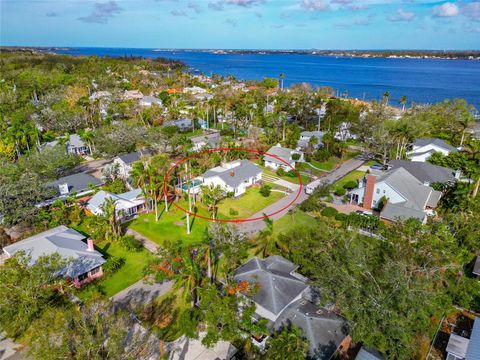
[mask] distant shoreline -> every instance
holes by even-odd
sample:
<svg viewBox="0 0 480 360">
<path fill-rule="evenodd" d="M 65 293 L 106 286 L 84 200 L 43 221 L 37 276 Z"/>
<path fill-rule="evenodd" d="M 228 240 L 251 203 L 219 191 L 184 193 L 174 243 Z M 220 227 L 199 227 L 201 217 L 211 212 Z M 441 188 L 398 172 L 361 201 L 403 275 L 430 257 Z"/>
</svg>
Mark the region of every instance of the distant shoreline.
<svg viewBox="0 0 480 360">
<path fill-rule="evenodd" d="M 306 50 L 264 50 L 260 49 L 256 50 L 242 49 L 185 49 L 163 48 L 145 48 L 145 50 L 150 50 L 156 52 L 201 52 L 221 55 L 234 54 L 263 54 L 267 55 L 271 54 L 298 55 L 312 55 L 336 57 L 365 58 L 422 59 L 462 60 L 480 60 L 480 50 L 379 50 L 318 50 L 314 49 Z M 68 51 L 74 49 L 80 49 L 84 47 L 42 47 L 2 46 L 0 49 L 7 50 L 25 50 L 48 51 Z"/>
</svg>

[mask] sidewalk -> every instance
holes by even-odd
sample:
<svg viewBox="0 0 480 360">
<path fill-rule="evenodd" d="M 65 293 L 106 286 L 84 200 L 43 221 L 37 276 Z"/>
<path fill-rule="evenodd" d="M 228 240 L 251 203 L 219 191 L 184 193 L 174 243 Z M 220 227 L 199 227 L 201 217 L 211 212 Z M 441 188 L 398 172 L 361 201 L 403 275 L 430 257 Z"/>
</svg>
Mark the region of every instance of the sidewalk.
<svg viewBox="0 0 480 360">
<path fill-rule="evenodd" d="M 141 242 L 146 249 L 153 253 L 156 253 L 159 247 L 157 244 L 146 237 L 133 230 L 129 228 L 126 232 L 127 235 L 130 235 L 134 237 Z"/>
</svg>

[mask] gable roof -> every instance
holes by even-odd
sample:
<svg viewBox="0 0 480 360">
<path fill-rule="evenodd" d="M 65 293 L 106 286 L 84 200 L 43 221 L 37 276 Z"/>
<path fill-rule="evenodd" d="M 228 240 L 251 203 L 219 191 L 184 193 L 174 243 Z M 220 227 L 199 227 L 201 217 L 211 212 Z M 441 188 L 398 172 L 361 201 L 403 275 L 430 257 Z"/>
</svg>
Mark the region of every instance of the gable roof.
<svg viewBox="0 0 480 360">
<path fill-rule="evenodd" d="M 117 158 L 121 159 L 125 164 L 129 165 L 135 162 L 140 160 L 142 155 L 140 152 L 132 152 L 130 153 L 122 154 L 117 156 Z"/>
<path fill-rule="evenodd" d="M 283 327 L 292 324 L 300 328 L 303 334 L 309 343 L 309 354 L 311 358 L 322 360 L 326 360 L 330 359 L 346 336 L 348 327 L 345 319 L 335 313 L 324 308 L 320 308 L 308 301 L 300 299 L 288 306 L 281 314 L 273 325 L 274 329 L 279 330 Z"/>
<path fill-rule="evenodd" d="M 85 143 L 83 142 L 78 134 L 72 134 L 70 135 L 69 136 L 69 140 L 66 142 L 72 147 L 84 147 L 85 145 Z"/>
<path fill-rule="evenodd" d="M 269 258 L 262 260 L 256 257 L 252 258 L 246 263 L 237 269 L 234 276 L 234 280 L 238 282 L 242 281 L 246 281 L 251 284 L 255 284 L 259 287 L 252 297 L 254 302 L 276 315 L 279 315 L 285 308 L 289 304 L 309 287 L 304 280 L 294 276 L 290 273 L 295 269 L 295 265 L 280 256 Z"/>
<path fill-rule="evenodd" d="M 30 263 L 32 265 L 37 261 L 39 257 L 58 253 L 63 258 L 67 259 L 72 258 L 74 261 L 67 265 L 60 273 L 73 278 L 103 264 L 105 260 L 100 252 L 96 251 L 87 251 L 87 244 L 83 241 L 86 237 L 75 230 L 62 225 L 52 229 L 43 232 L 28 238 L 5 247 L 4 250 L 11 256 L 20 251 L 23 251 L 31 256 Z"/>
<path fill-rule="evenodd" d="M 101 210 L 107 198 L 111 198 L 115 201 L 122 201 L 131 202 L 139 197 L 142 193 L 142 189 L 135 189 L 125 193 L 119 194 L 115 194 L 102 190 L 98 192 L 88 201 L 88 205 L 95 207 Z"/>
<path fill-rule="evenodd" d="M 472 331 L 470 336 L 468 348 L 466 355 L 466 360 L 476 360 L 480 359 L 480 318 L 476 316 L 474 323 Z"/>
<path fill-rule="evenodd" d="M 223 166 L 219 166 L 211 169 L 205 172 L 202 176 L 204 179 L 217 176 L 225 182 L 229 187 L 236 188 L 243 182 L 248 179 L 257 175 L 262 172 L 261 168 L 257 165 L 253 163 L 248 160 L 238 160 L 227 163 Z M 237 163 L 239 164 L 233 167 Z"/>
<path fill-rule="evenodd" d="M 213 133 L 208 133 L 192 137 L 190 139 L 194 144 L 204 142 L 212 144 L 217 144 L 220 139 L 220 132 L 211 132 Z"/>
<path fill-rule="evenodd" d="M 103 181 L 92 176 L 86 173 L 79 173 L 73 174 L 68 176 L 62 177 L 48 184 L 48 186 L 53 187 L 58 187 L 58 186 L 66 183 L 68 186 L 69 194 L 74 193 L 80 193 L 89 190 L 88 184 L 92 184 L 97 187 L 103 184 Z"/>
<path fill-rule="evenodd" d="M 431 164 L 427 162 L 414 161 L 402 160 L 393 160 L 388 163 L 393 168 L 391 169 L 396 169 L 402 167 L 408 171 L 412 175 L 422 183 L 427 182 L 431 184 L 434 183 L 446 183 L 455 181 L 455 171 L 451 169 Z"/>
<path fill-rule="evenodd" d="M 294 153 L 294 150 L 289 148 L 285 148 L 278 145 L 275 145 L 270 148 L 265 155 L 265 159 L 271 162 L 283 165 L 287 165 L 285 163 L 291 163 L 291 156 L 293 151 Z M 285 162 L 282 161 L 274 157 L 267 155 L 271 154 L 285 160 Z"/>
<path fill-rule="evenodd" d="M 453 151 L 457 150 L 456 148 L 448 144 L 443 140 L 436 138 L 424 138 L 422 139 L 418 139 L 414 142 L 414 146 L 422 147 L 430 144 L 435 145 L 439 147 L 449 151 Z"/>
</svg>

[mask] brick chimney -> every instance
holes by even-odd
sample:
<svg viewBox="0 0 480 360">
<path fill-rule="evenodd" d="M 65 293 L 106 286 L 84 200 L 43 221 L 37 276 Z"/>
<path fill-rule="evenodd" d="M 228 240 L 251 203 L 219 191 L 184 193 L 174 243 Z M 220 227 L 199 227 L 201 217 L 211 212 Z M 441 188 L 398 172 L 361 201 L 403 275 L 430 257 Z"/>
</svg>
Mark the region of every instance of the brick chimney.
<svg viewBox="0 0 480 360">
<path fill-rule="evenodd" d="M 94 251 L 94 247 L 93 240 L 89 238 L 88 240 L 87 238 L 87 251 L 92 252 Z"/>
<path fill-rule="evenodd" d="M 365 209 L 370 210 L 372 209 L 372 205 L 374 190 L 375 190 L 376 176 L 374 175 L 370 175 L 370 174 L 366 176 L 366 183 L 364 195 L 363 206 Z"/>
<path fill-rule="evenodd" d="M 233 177 L 235 176 L 235 172 L 233 171 L 234 170 L 230 171 L 230 176 Z"/>
</svg>

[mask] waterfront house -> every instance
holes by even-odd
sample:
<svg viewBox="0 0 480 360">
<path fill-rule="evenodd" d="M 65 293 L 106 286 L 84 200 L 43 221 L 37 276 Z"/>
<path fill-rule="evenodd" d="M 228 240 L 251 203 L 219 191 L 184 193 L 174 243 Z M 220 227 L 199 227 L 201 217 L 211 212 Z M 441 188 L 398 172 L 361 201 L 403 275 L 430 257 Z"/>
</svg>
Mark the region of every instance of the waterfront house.
<svg viewBox="0 0 480 360">
<path fill-rule="evenodd" d="M 413 161 L 419 161 L 424 162 L 428 160 L 433 153 L 439 152 L 446 156 L 452 151 L 457 151 L 456 148 L 448 144 L 443 140 L 435 138 L 425 138 L 423 139 L 418 139 L 412 144 L 411 149 L 407 152 L 407 156 Z"/>
<path fill-rule="evenodd" d="M 114 201 L 117 218 L 121 221 L 130 220 L 146 210 L 145 199 L 141 189 L 135 189 L 125 193 L 119 194 L 115 194 L 102 190 L 96 193 L 87 203 L 87 209 L 95 215 L 104 215 L 104 207 L 108 198 L 112 199 Z"/>
<path fill-rule="evenodd" d="M 247 160 L 237 160 L 220 165 L 205 172 L 200 178 L 205 186 L 220 186 L 227 193 L 231 193 L 235 198 L 246 192 L 246 189 L 260 181 L 262 176 L 262 171 L 259 166 Z"/>
<path fill-rule="evenodd" d="M 295 163 L 303 161 L 303 153 L 300 151 L 282 147 L 279 143 L 269 149 L 264 156 L 264 165 L 274 170 L 279 170 L 277 169 L 282 168 L 287 172 L 292 170 L 292 168 L 295 169 Z M 273 155 L 275 156 L 269 156 L 269 154 Z"/>
<path fill-rule="evenodd" d="M 71 260 L 65 267 L 61 269 L 59 275 L 66 277 L 77 288 L 90 281 L 103 275 L 102 266 L 105 262 L 103 255 L 94 249 L 93 241 L 89 239 L 85 242 L 87 237 L 73 229 L 61 225 L 5 247 L 3 249 L 8 258 L 21 251 L 30 256 L 30 265 L 34 265 L 41 256 L 48 256 L 57 253 L 63 258 L 67 260 Z"/>
<path fill-rule="evenodd" d="M 308 284 L 309 280 L 296 272 L 297 266 L 281 256 L 271 256 L 265 259 L 254 257 L 240 267 L 235 271 L 234 280 L 243 287 L 248 284 L 248 289 L 255 289 L 251 292 L 245 292 L 242 296 L 256 304 L 255 319 L 263 318 L 268 321 L 267 328 L 273 332 L 292 325 L 299 327 L 309 342 L 309 358 L 316 359 L 330 359 L 340 346 L 347 336 L 347 321 L 332 311 L 315 304 L 312 290 Z M 262 349 L 265 345 L 267 338 L 259 339 L 253 337 L 253 343 Z"/>
</svg>

